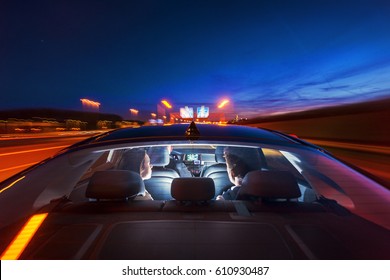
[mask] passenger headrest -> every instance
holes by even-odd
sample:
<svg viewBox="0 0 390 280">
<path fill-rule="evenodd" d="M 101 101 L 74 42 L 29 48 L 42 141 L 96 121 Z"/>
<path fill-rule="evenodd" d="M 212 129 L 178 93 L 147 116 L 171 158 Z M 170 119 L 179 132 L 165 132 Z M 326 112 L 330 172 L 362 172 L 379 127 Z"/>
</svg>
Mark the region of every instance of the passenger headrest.
<svg viewBox="0 0 390 280">
<path fill-rule="evenodd" d="M 169 164 L 169 151 L 167 146 L 159 146 L 155 147 L 151 147 L 147 152 L 150 158 L 150 164 L 154 166 L 165 166 Z"/>
<path fill-rule="evenodd" d="M 145 188 L 144 183 L 140 175 L 135 172 L 130 171 L 126 170 L 111 170 L 107 171 L 98 171 L 93 174 L 90 180 L 86 190 L 86 197 L 90 198 L 99 199 L 125 199 L 130 197 L 134 197 L 138 195 L 143 195 L 145 192 Z"/>
<path fill-rule="evenodd" d="M 186 177 L 184 178 L 177 178 L 173 179 L 171 186 L 171 196 L 177 200 L 184 201 L 204 201 L 211 200 L 215 194 L 215 190 L 214 181 L 210 178 L 194 177 L 190 178 Z"/>
<path fill-rule="evenodd" d="M 215 152 L 215 158 L 216 162 L 221 163 L 226 163 L 226 160 L 224 156 L 224 150 L 227 149 L 227 152 L 241 158 L 243 161 L 251 170 L 260 169 L 262 165 L 261 159 L 262 155 L 262 151 L 258 148 L 244 147 L 235 147 L 217 146 Z"/>
<path fill-rule="evenodd" d="M 301 193 L 299 187 L 295 178 L 290 172 L 286 171 L 262 171 L 258 170 L 256 171 L 252 171 L 246 174 L 247 175 L 243 178 L 242 185 L 239 191 L 238 198 L 242 198 L 246 196 L 252 196 L 264 198 L 275 198 L 289 199 L 301 197 Z"/>
</svg>

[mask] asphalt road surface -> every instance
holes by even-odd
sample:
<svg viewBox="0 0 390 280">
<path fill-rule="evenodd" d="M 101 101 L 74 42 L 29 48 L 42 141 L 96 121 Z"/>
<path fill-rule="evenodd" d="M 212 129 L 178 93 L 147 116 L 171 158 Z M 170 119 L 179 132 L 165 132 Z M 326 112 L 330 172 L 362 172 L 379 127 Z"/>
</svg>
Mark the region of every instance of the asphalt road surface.
<svg viewBox="0 0 390 280">
<path fill-rule="evenodd" d="M 73 133 L 68 133 L 44 135 L 34 136 L 25 136 L 10 138 L 0 137 L 0 182 L 32 165 L 52 156 L 61 150 L 75 143 L 91 136 L 91 134 L 85 134 L 78 132 Z M 322 141 L 310 139 L 305 139 L 330 151 L 333 155 L 378 177 L 387 188 L 390 188 L 390 147 L 363 145 L 331 141 Z"/>
<path fill-rule="evenodd" d="M 17 173 L 37 163 L 54 155 L 61 150 L 73 144 L 91 136 L 93 134 L 83 134 L 79 132 L 74 133 L 46 134 L 31 136 L 26 135 L 16 136 L 1 137 L 0 142 L 0 182 Z"/>
<path fill-rule="evenodd" d="M 373 145 L 365 145 L 350 143 L 331 141 L 316 140 L 310 139 L 304 139 L 314 144 L 324 148 L 334 156 L 363 170 L 371 174 L 380 179 L 380 182 L 390 189 L 390 147 Z"/>
</svg>

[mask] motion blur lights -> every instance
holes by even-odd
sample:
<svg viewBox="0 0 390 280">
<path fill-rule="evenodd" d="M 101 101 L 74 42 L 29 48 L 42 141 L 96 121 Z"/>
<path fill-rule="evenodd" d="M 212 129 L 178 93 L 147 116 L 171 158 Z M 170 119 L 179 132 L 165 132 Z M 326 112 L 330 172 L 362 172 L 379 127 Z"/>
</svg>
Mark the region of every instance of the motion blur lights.
<svg viewBox="0 0 390 280">
<path fill-rule="evenodd" d="M 99 107 L 101 104 L 98 102 L 87 99 L 83 98 L 85 99 L 80 99 L 80 101 L 81 101 L 83 105 L 87 105 L 95 107 Z"/>
<path fill-rule="evenodd" d="M 163 103 L 166 107 L 170 109 L 171 107 L 172 109 L 172 105 L 166 100 L 162 100 L 161 103 Z"/>
<path fill-rule="evenodd" d="M 137 115 L 139 112 L 139 110 L 135 109 L 130 109 L 128 110 L 132 113 L 131 114 Z"/>
<path fill-rule="evenodd" d="M 23 252 L 28 244 L 35 234 L 38 229 L 45 219 L 49 213 L 43 213 L 41 214 L 37 214 L 31 217 L 24 226 L 0 257 L 1 260 L 17 260 Z"/>
<path fill-rule="evenodd" d="M 16 184 L 18 182 L 24 179 L 26 177 L 24 176 L 20 178 L 19 178 L 7 186 L 0 190 L 0 194 L 1 193 L 6 190 L 10 188 Z"/>
<path fill-rule="evenodd" d="M 229 99 L 226 99 L 222 101 L 218 106 L 218 108 L 222 108 L 231 101 L 227 100 Z"/>
</svg>

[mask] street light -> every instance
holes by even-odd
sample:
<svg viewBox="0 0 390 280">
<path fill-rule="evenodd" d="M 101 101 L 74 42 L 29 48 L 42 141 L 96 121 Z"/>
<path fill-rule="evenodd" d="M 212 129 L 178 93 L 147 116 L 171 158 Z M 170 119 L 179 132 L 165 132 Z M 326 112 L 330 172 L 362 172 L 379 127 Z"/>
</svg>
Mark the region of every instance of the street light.
<svg viewBox="0 0 390 280">
<path fill-rule="evenodd" d="M 225 108 L 221 113 L 220 111 L 220 122 L 226 122 L 226 114 L 228 113 L 225 107 L 230 103 L 230 100 L 228 99 L 224 99 L 217 105 L 218 109 L 220 109 Z M 231 107 L 230 105 L 229 107 Z"/>
<path fill-rule="evenodd" d="M 129 109 L 129 110 L 131 113 L 131 115 L 137 116 L 139 112 L 137 109 Z"/>
<path fill-rule="evenodd" d="M 158 104 L 157 108 L 158 112 L 159 117 L 160 116 L 163 116 L 164 120 L 167 120 L 166 113 L 167 113 L 165 109 L 169 109 L 167 110 L 172 109 L 173 106 L 166 100 L 164 99 L 165 100 L 161 100 L 161 102 L 165 107 L 165 108 L 163 107 Z"/>
<path fill-rule="evenodd" d="M 99 108 L 101 104 L 101 103 L 87 99 L 83 98 L 84 99 L 80 99 L 80 100 L 82 103 L 83 108 L 88 107 L 89 107 L 99 110 Z"/>
<path fill-rule="evenodd" d="M 218 108 L 220 109 L 227 105 L 230 101 L 229 99 L 225 99 L 219 103 Z"/>
<path fill-rule="evenodd" d="M 172 107 L 172 105 L 166 100 L 162 100 L 161 103 L 165 105 L 166 108 L 171 109 Z"/>
</svg>

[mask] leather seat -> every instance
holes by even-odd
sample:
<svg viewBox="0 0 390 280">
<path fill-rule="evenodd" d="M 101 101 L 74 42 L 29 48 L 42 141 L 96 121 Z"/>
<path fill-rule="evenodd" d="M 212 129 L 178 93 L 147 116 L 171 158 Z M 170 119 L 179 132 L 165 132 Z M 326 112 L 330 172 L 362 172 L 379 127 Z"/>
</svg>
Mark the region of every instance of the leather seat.
<svg viewBox="0 0 390 280">
<path fill-rule="evenodd" d="M 180 177 L 178 173 L 174 170 L 166 167 L 169 163 L 170 160 L 169 155 L 169 149 L 165 146 L 151 147 L 147 152 L 150 158 L 150 163 L 153 167 L 152 170 L 152 174 L 150 179 L 144 181 L 146 190 L 149 192 L 153 199 L 158 200 L 172 200 L 171 191 L 171 184 L 174 178 Z"/>
<path fill-rule="evenodd" d="M 226 164 L 225 159 L 223 156 L 224 147 L 220 146 L 217 146 L 215 152 L 215 160 L 217 163 L 209 166 L 209 167 L 203 169 L 201 176 L 202 177 L 210 178 L 213 179 L 215 187 L 215 196 L 220 195 L 226 190 L 233 186 L 228 176 Z"/>
</svg>

